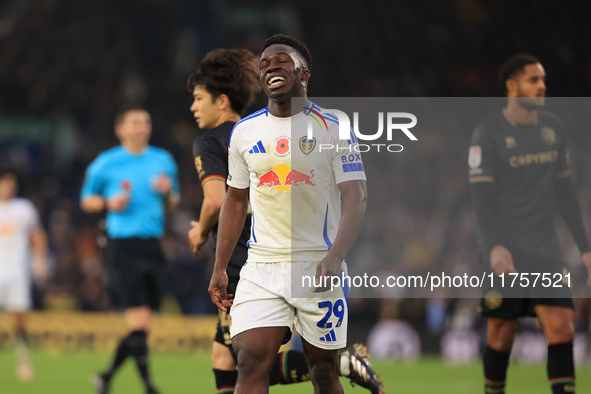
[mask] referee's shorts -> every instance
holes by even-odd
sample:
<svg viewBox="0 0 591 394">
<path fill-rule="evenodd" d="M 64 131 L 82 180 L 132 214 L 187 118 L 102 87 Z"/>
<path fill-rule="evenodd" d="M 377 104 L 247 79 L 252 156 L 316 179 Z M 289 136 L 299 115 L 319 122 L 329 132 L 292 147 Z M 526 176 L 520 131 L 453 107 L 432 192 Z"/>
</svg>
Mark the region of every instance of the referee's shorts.
<svg viewBox="0 0 591 394">
<path fill-rule="evenodd" d="M 109 279 L 109 288 L 114 306 L 121 309 L 143 306 L 147 306 L 156 312 L 159 308 L 161 299 L 165 289 L 167 273 L 167 263 L 161 247 L 159 239 L 155 238 L 144 239 L 140 238 L 122 238 L 120 239 L 109 239 L 105 251 L 105 262 Z"/>
</svg>

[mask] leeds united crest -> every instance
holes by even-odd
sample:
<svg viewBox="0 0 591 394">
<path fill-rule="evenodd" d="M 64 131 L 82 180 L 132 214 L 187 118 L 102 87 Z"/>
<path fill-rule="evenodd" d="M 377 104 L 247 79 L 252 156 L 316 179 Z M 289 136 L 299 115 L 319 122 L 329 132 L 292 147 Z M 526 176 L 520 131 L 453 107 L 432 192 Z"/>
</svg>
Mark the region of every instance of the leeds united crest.
<svg viewBox="0 0 591 394">
<path fill-rule="evenodd" d="M 299 144 L 301 149 L 303 153 L 307 155 L 313 151 L 315 147 L 316 143 L 316 138 L 308 139 L 306 135 L 299 140 Z"/>
</svg>

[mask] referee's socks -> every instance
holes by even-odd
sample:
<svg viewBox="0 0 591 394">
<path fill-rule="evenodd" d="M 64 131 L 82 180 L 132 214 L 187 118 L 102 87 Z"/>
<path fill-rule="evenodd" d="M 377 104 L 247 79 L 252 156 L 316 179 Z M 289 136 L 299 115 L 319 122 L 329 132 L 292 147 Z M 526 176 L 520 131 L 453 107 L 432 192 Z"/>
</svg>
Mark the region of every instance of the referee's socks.
<svg viewBox="0 0 591 394">
<path fill-rule="evenodd" d="M 131 333 L 128 338 L 128 347 L 130 355 L 134 357 L 136 362 L 137 367 L 146 388 L 151 390 L 152 386 L 149 371 L 148 344 L 147 343 L 147 332 L 142 330 L 138 330 Z"/>
</svg>

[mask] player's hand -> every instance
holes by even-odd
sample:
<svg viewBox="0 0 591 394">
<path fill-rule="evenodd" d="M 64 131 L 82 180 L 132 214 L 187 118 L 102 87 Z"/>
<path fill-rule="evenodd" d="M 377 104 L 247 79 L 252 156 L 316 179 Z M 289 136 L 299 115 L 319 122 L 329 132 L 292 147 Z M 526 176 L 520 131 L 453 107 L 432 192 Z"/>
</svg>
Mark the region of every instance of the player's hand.
<svg viewBox="0 0 591 394">
<path fill-rule="evenodd" d="M 340 277 L 341 273 L 341 267 L 343 262 L 338 259 L 333 258 L 328 255 L 320 261 L 316 268 L 315 280 L 316 278 L 315 287 L 312 292 L 314 293 L 318 293 L 327 291 L 331 289 L 331 281 L 334 276 Z"/>
<path fill-rule="evenodd" d="M 225 271 L 214 268 L 208 290 L 213 303 L 222 311 L 227 312 L 227 308 L 231 306 L 233 302 L 232 300 L 233 296 L 232 294 L 227 294 L 228 277 Z"/>
<path fill-rule="evenodd" d="M 199 255 L 201 247 L 207 242 L 209 237 L 203 237 L 201 230 L 200 222 L 196 221 L 191 221 L 192 229 L 188 232 L 188 237 L 190 245 L 195 255 Z"/>
<path fill-rule="evenodd" d="M 586 252 L 582 254 L 582 258 L 583 262 L 587 268 L 588 276 L 587 282 L 588 286 L 591 286 L 591 252 Z"/>
<path fill-rule="evenodd" d="M 170 178 L 167 174 L 163 173 L 164 174 L 161 174 L 154 180 L 153 187 L 156 191 L 163 194 L 169 194 L 172 188 L 172 182 Z"/>
<path fill-rule="evenodd" d="M 31 267 L 34 280 L 37 285 L 41 285 L 45 284 L 48 278 L 49 274 L 49 268 L 46 256 L 34 254 L 31 261 Z"/>
<path fill-rule="evenodd" d="M 126 210 L 131 197 L 127 194 L 120 194 L 108 200 L 107 201 L 106 206 L 107 210 L 119 212 L 122 212 Z"/>
<path fill-rule="evenodd" d="M 517 273 L 514 264 L 512 256 L 508 249 L 501 245 L 495 245 L 490 252 L 491 267 L 495 275 L 514 273 Z"/>
</svg>

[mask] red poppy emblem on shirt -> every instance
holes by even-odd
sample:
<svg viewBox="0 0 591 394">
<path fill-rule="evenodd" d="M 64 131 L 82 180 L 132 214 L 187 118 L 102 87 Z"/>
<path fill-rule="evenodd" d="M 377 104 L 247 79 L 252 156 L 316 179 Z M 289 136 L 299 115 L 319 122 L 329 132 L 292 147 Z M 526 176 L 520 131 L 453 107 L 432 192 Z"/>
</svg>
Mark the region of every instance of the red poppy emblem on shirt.
<svg viewBox="0 0 591 394">
<path fill-rule="evenodd" d="M 276 141 L 275 154 L 281 157 L 288 155 L 290 152 L 290 139 L 287 137 L 279 137 Z"/>
<path fill-rule="evenodd" d="M 285 139 L 287 138 L 281 138 L 277 143 L 277 152 L 281 154 L 285 154 L 289 149 L 289 140 Z"/>
</svg>

